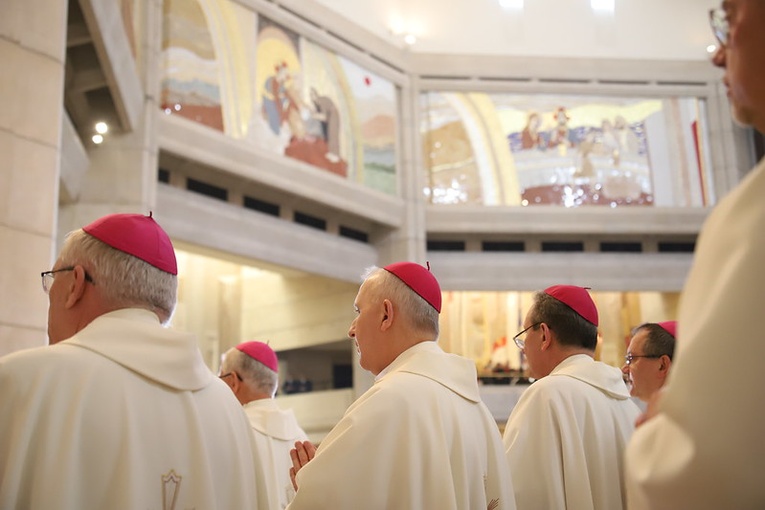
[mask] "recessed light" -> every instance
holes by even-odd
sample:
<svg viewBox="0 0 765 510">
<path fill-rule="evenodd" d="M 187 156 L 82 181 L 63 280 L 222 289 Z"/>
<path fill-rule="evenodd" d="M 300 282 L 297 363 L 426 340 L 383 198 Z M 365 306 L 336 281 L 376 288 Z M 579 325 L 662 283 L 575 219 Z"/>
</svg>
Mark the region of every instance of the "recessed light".
<svg viewBox="0 0 765 510">
<path fill-rule="evenodd" d="M 97 122 L 95 125 L 95 129 L 97 133 L 102 134 L 104 134 L 108 132 L 108 125 L 104 122 L 100 121 L 102 122 Z"/>
<path fill-rule="evenodd" d="M 615 8 L 615 0 L 590 0 L 591 7 L 593 11 L 600 13 L 604 13 L 609 14 L 614 12 Z"/>
<path fill-rule="evenodd" d="M 101 144 L 103 142 L 104 138 L 101 134 L 96 134 L 92 136 L 92 139 L 93 143 L 97 144 Z"/>
<path fill-rule="evenodd" d="M 523 10 L 524 4 L 524 0 L 498 0 L 499 5 L 506 10 Z"/>
</svg>

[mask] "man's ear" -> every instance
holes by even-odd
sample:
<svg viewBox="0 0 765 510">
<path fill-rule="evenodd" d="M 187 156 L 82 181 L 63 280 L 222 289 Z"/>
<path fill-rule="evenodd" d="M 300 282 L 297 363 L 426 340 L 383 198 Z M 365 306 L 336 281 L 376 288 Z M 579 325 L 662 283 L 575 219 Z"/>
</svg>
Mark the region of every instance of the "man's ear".
<svg viewBox="0 0 765 510">
<path fill-rule="evenodd" d="M 546 323 L 542 322 L 539 327 L 542 332 L 543 338 L 540 346 L 542 350 L 549 349 L 552 345 L 552 334 L 551 330 Z"/>
<path fill-rule="evenodd" d="M 668 374 L 672 364 L 672 360 L 666 355 L 662 355 L 660 358 L 659 371 L 664 373 L 665 378 Z"/>
<path fill-rule="evenodd" d="M 232 370 L 229 376 L 222 378 L 225 384 L 229 386 L 235 395 L 238 395 L 238 391 L 242 383 L 238 374 L 238 373 Z"/>
<path fill-rule="evenodd" d="M 392 326 L 394 317 L 394 308 L 392 302 L 388 299 L 384 299 L 382 303 L 383 309 L 383 313 L 381 325 L 381 330 L 386 330 Z"/>
<path fill-rule="evenodd" d="M 235 395 L 238 395 L 239 390 L 242 385 L 242 380 L 239 374 L 235 371 L 231 371 L 231 376 L 226 378 L 227 382 L 234 392 Z"/>
<path fill-rule="evenodd" d="M 69 309 L 75 306 L 82 298 L 86 289 L 87 283 L 84 268 L 80 265 L 76 265 L 72 271 L 73 276 L 67 290 L 67 294 L 65 302 L 65 307 Z"/>
</svg>

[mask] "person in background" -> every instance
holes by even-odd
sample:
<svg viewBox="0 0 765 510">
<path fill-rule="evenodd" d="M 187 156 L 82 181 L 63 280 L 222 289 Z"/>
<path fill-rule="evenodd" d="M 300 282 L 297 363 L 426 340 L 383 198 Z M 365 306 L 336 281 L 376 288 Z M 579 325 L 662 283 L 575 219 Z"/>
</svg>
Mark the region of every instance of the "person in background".
<svg viewBox="0 0 765 510">
<path fill-rule="evenodd" d="M 171 240 L 151 216 L 113 213 L 69 234 L 52 269 L 42 273 L 43 290 L 49 295 L 48 332 L 50 346 L 21 351 L 0 358 L 0 508 L 33 510 L 134 509 L 219 509 L 268 508 L 261 489 L 263 483 L 253 461 L 254 444 L 246 417 L 228 388 L 205 366 L 194 337 L 165 327 L 176 307 L 177 267 Z"/>
<path fill-rule="evenodd" d="M 597 342 L 598 311 L 586 288 L 568 285 L 556 285 L 536 293 L 523 323 L 523 330 L 514 337 L 516 344 L 525 353 L 531 377 L 537 379 L 522 395 L 509 417 L 503 437 L 519 510 L 557 509 L 578 510 L 619 510 L 625 508 L 622 460 L 624 451 L 640 409 L 631 400 L 619 369 L 594 360 L 594 352 Z"/>
<path fill-rule="evenodd" d="M 294 491 L 289 474 L 291 464 L 290 451 L 296 441 L 307 441 L 308 437 L 298 424 L 292 410 L 283 410 L 278 407 L 274 399 L 278 385 L 278 361 L 276 353 L 265 343 L 257 341 L 243 342 L 226 352 L 220 368 L 221 373 L 220 378 L 226 382 L 242 405 L 254 432 L 256 451 L 255 460 L 266 479 L 266 487 L 271 503 L 271 508 L 285 508 L 294 495 Z"/>
<path fill-rule="evenodd" d="M 633 330 L 622 370 L 630 389 L 630 394 L 644 402 L 648 402 L 656 392 L 660 390 L 666 383 L 672 364 L 672 360 L 675 348 L 676 320 L 657 323 L 644 323 Z"/>
<path fill-rule="evenodd" d="M 765 357 L 765 343 L 759 320 L 765 301 L 765 236 L 762 229 L 765 224 L 765 161 L 760 161 L 753 171 L 729 194 L 720 201 L 705 222 L 697 242 L 694 261 L 682 293 L 678 313 L 679 344 L 668 386 L 650 404 L 643 423 L 636 431 L 627 449 L 626 468 L 630 509 L 765 509 L 765 442 L 762 437 L 765 426 L 765 386 L 762 382 L 762 364 Z M 720 44 L 711 61 L 725 71 L 723 78 L 735 119 L 765 134 L 765 3 L 761 0 L 726 0 L 721 7 L 710 11 L 711 26 Z"/>
<path fill-rule="evenodd" d="M 292 475 L 298 492 L 288 509 L 357 510 L 363 508 L 402 510 L 514 509 L 513 489 L 496 422 L 480 399 L 474 362 L 453 354 L 446 354 L 437 344 L 442 296 L 438 282 L 428 269 L 410 262 L 399 262 L 380 268 L 373 267 L 367 270 L 354 304 L 357 314 L 347 334 L 356 344 L 362 367 L 376 376 L 374 385 L 348 408 L 345 414 L 316 450 L 310 443 L 297 443 L 291 453 L 293 462 Z"/>
</svg>

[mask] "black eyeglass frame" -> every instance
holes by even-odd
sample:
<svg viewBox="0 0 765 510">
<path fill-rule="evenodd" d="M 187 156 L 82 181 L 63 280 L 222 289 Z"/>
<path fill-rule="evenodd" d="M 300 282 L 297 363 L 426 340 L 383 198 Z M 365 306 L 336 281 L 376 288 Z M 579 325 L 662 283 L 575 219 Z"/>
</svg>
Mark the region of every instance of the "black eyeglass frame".
<svg viewBox="0 0 765 510">
<path fill-rule="evenodd" d="M 73 271 L 76 266 L 67 266 L 67 267 L 41 272 L 40 274 L 42 282 L 42 287 L 45 293 L 48 294 L 50 290 L 50 286 L 46 284 L 46 277 L 51 277 L 51 280 L 55 274 L 60 272 Z M 86 281 L 94 285 L 96 285 L 94 281 L 87 271 L 84 271 Z"/>
<path fill-rule="evenodd" d="M 662 357 L 664 355 L 634 355 L 630 353 L 626 355 L 625 356 L 625 363 L 627 366 L 631 365 L 633 359 L 638 358 L 646 358 L 657 359 Z"/>
<path fill-rule="evenodd" d="M 721 46 L 726 46 L 728 41 L 729 31 L 729 23 L 727 19 L 727 15 L 724 9 L 720 7 L 709 10 L 710 24 L 713 33 Z"/>
<path fill-rule="evenodd" d="M 519 349 L 524 350 L 525 348 L 525 339 L 519 338 L 531 329 L 535 328 L 542 324 L 542 321 L 539 322 L 535 323 L 516 334 L 513 338 L 514 342 Z"/>
</svg>

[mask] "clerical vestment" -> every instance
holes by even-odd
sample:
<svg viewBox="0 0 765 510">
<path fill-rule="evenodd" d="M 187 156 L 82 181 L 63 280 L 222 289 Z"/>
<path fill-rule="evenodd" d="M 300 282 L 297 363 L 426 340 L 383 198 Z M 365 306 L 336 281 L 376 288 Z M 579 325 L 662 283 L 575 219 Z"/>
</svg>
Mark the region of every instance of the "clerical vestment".
<svg viewBox="0 0 765 510">
<path fill-rule="evenodd" d="M 148 509 L 156 510 L 211 509 L 266 509 L 268 504 L 261 488 L 265 481 L 254 465 L 254 441 L 247 418 L 229 388 L 206 368 L 193 337 L 161 326 L 156 315 L 146 310 L 122 309 L 98 317 L 73 337 L 52 346 L 16 352 L 0 359 L 0 508 L 33 510 Z"/>
<path fill-rule="evenodd" d="M 261 399 L 244 404 L 244 409 L 252 427 L 255 439 L 256 461 L 266 480 L 266 485 L 272 508 L 284 509 L 295 494 L 288 470 L 292 467 L 290 452 L 296 441 L 305 441 L 309 438 L 298 424 L 292 410 L 281 410 L 273 399 Z"/>
<path fill-rule="evenodd" d="M 518 510 L 560 509 L 573 510 L 620 510 L 626 507 L 623 474 L 624 449 L 633 431 L 639 409 L 630 399 L 620 371 L 616 368 L 594 360 L 589 355 L 579 354 L 565 359 L 547 376 L 533 383 L 523 394 L 510 415 L 503 436 L 515 488 Z"/>
<path fill-rule="evenodd" d="M 315 457 L 298 474 L 298 490 L 289 510 L 356 510 L 364 508 L 379 510 L 452 510 L 515 509 L 512 486 L 496 422 L 480 399 L 474 363 L 456 355 L 444 353 L 434 342 L 423 342 L 402 353 L 377 378 L 374 385 L 354 403 L 321 444 Z"/>
<path fill-rule="evenodd" d="M 659 414 L 637 429 L 627 451 L 628 498 L 630 510 L 653 509 L 763 509 L 765 505 L 765 388 L 762 379 L 765 356 L 765 337 L 760 321 L 765 305 L 765 159 L 741 184 L 717 205 L 706 222 L 698 241 L 695 259 L 681 297 L 678 318 L 678 344 L 666 391 L 662 397 Z"/>
</svg>

